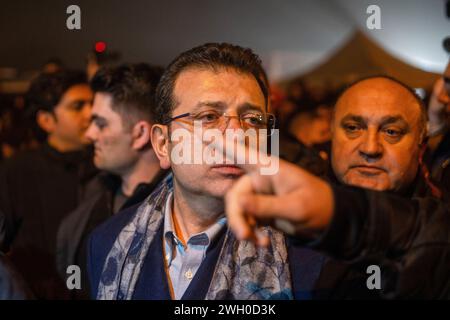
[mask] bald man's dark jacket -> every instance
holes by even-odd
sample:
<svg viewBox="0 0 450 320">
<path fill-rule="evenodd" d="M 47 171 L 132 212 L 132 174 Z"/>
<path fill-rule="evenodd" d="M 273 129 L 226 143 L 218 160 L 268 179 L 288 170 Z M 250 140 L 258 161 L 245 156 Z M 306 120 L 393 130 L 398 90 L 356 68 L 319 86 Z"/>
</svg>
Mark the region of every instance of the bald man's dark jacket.
<svg viewBox="0 0 450 320">
<path fill-rule="evenodd" d="M 335 212 L 331 223 L 321 237 L 313 242 L 306 242 L 310 247 L 327 254 L 330 258 L 321 273 L 321 277 L 316 284 L 316 288 L 328 288 L 327 295 L 319 298 L 332 299 L 378 298 L 383 299 L 450 299 L 450 214 L 449 205 L 434 197 L 418 193 L 415 189 L 416 183 L 412 185 L 411 189 L 402 194 L 355 188 L 334 183 L 332 185 L 335 202 Z M 372 276 L 376 273 L 370 266 L 379 267 L 381 279 L 380 288 L 368 289 L 374 284 Z M 299 245 L 305 245 L 304 241 L 297 239 Z"/>
</svg>

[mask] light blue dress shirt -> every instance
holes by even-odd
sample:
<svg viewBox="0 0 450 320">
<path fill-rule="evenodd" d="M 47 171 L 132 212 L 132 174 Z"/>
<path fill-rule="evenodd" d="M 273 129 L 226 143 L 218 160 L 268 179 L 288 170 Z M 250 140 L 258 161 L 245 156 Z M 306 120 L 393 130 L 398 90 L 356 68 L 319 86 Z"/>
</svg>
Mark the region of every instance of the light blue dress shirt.
<svg viewBox="0 0 450 320">
<path fill-rule="evenodd" d="M 168 270 L 167 274 L 170 278 L 171 285 L 173 290 L 174 298 L 178 300 L 181 298 L 191 282 L 206 255 L 206 251 L 213 240 L 225 226 L 226 222 L 226 217 L 219 218 L 216 222 L 203 232 L 191 236 L 187 241 L 185 247 L 175 233 L 172 214 L 173 196 L 173 192 L 168 197 L 164 210 L 164 239 L 165 259 Z"/>
</svg>

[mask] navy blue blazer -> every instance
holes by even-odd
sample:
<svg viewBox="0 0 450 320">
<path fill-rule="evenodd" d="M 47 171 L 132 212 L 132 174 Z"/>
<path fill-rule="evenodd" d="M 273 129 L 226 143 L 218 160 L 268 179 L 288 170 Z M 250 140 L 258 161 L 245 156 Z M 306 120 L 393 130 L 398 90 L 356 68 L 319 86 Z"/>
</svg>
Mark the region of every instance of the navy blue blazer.
<svg viewBox="0 0 450 320">
<path fill-rule="evenodd" d="M 90 237 L 88 244 L 88 264 L 87 268 L 91 286 L 91 297 L 96 299 L 98 286 L 106 258 L 119 233 L 133 217 L 140 203 L 115 215 L 94 230 Z M 171 298 L 164 265 L 162 248 L 163 244 L 163 223 L 158 234 L 152 243 L 146 257 L 133 295 L 133 299 L 164 300 L 170 300 Z M 294 299 L 311 299 L 314 295 L 314 288 L 326 259 L 324 255 L 308 249 L 288 244 L 288 255 L 293 286 Z M 210 246 L 203 261 L 182 298 L 190 300 L 202 300 L 206 295 L 209 286 L 225 235 L 225 228 Z"/>
</svg>

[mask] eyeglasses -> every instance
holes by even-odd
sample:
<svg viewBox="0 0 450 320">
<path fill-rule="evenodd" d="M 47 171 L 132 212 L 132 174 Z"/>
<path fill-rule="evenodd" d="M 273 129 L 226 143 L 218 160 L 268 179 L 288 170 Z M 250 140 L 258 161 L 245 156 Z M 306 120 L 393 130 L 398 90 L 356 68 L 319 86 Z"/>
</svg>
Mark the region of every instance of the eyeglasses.
<svg viewBox="0 0 450 320">
<path fill-rule="evenodd" d="M 252 111 L 245 112 L 237 116 L 232 116 L 225 113 L 221 113 L 216 110 L 207 110 L 196 113 L 184 113 L 169 119 L 162 124 L 167 125 L 173 121 L 187 118 L 190 124 L 197 121 L 201 122 L 203 129 L 219 129 L 223 131 L 227 128 L 231 118 L 236 118 L 239 120 L 241 128 L 245 130 L 250 129 L 260 130 L 261 129 L 267 129 L 270 135 L 275 127 L 275 116 L 272 114 L 252 110 Z"/>
</svg>

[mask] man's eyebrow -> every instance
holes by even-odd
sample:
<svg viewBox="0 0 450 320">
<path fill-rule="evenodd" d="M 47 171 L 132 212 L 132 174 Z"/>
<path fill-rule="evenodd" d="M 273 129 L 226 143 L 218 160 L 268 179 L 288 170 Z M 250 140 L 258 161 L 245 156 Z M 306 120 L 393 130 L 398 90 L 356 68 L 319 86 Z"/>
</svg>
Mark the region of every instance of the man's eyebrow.
<svg viewBox="0 0 450 320">
<path fill-rule="evenodd" d="M 221 101 L 201 101 L 195 105 L 192 111 L 193 112 L 197 111 L 202 108 L 206 107 L 210 107 L 221 111 L 225 111 L 227 108 L 227 104 Z M 257 105 L 249 103 L 244 103 L 240 105 L 239 105 L 237 109 L 238 112 L 240 113 L 251 110 L 258 111 L 263 111 L 264 109 Z"/>
<path fill-rule="evenodd" d="M 226 109 L 226 105 L 224 102 L 218 101 L 201 101 L 195 105 L 192 111 L 194 112 L 204 107 L 211 107 L 215 109 L 225 110 Z"/>
<path fill-rule="evenodd" d="M 239 106 L 237 111 L 240 113 L 242 113 L 246 111 L 252 111 L 250 110 L 262 112 L 264 111 L 264 109 L 257 105 L 249 103 L 244 103 Z"/>
<path fill-rule="evenodd" d="M 94 114 L 91 115 L 91 121 L 99 121 L 97 120 L 103 121 L 107 121 L 106 118 L 103 117 L 99 115 L 94 113 Z"/>
<path fill-rule="evenodd" d="M 342 118 L 341 123 L 348 121 L 353 121 L 361 123 L 365 123 L 366 121 L 364 117 L 352 114 L 348 114 Z"/>
<path fill-rule="evenodd" d="M 409 127 L 409 126 L 406 120 L 400 115 L 388 115 L 390 116 L 385 116 L 381 118 L 380 124 L 382 125 L 386 125 L 390 124 L 397 123 L 401 124 L 407 127 Z M 348 121 L 353 121 L 361 123 L 365 123 L 366 122 L 366 118 L 357 115 L 351 114 L 349 114 L 342 118 L 341 123 Z"/>
<path fill-rule="evenodd" d="M 392 116 L 386 116 L 381 119 L 381 125 L 387 125 L 389 124 L 398 123 L 405 126 L 407 129 L 409 126 L 406 120 L 400 115 L 394 115 Z"/>
</svg>

